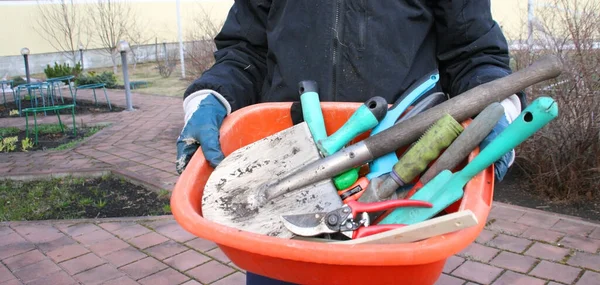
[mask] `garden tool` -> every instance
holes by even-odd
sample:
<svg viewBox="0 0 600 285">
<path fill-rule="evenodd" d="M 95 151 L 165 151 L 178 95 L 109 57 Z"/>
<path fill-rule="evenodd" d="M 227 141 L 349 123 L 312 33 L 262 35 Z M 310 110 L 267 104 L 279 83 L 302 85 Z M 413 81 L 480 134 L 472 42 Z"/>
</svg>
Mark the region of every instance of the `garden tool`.
<svg viewBox="0 0 600 285">
<path fill-rule="evenodd" d="M 450 145 L 464 130 L 460 123 L 455 120 L 452 116 L 446 114 L 430 127 L 418 141 L 410 147 L 397 163 L 393 167 L 392 171 L 381 177 L 376 177 L 371 180 L 367 188 L 358 201 L 365 202 L 374 202 L 387 200 L 392 196 L 399 187 L 411 182 L 426 169 L 429 163 L 438 157 L 440 153 Z"/>
<path fill-rule="evenodd" d="M 319 96 L 318 91 L 318 86 L 316 82 L 311 80 L 307 80 L 299 82 L 299 88 L 303 119 L 306 122 L 314 140 L 316 142 L 327 137 Z"/>
<path fill-rule="evenodd" d="M 316 236 L 322 234 L 341 233 L 353 239 L 370 235 L 404 226 L 405 225 L 370 226 L 370 222 L 368 212 L 381 211 L 401 207 L 426 207 L 430 208 L 434 206 L 427 202 L 423 202 L 415 200 L 390 200 L 388 201 L 369 203 L 363 203 L 356 201 L 351 201 L 343 206 L 332 211 L 291 215 L 282 215 L 281 219 L 286 228 L 296 235 L 307 236 Z"/>
<path fill-rule="evenodd" d="M 476 175 L 491 165 L 505 154 L 513 149 L 533 134 L 558 116 L 558 105 L 551 97 L 540 97 L 535 100 L 505 129 L 469 163 L 461 170 L 455 173 L 450 170 L 446 169 L 441 172 L 415 193 L 410 199 L 430 202 L 435 206 L 427 209 L 412 209 L 408 210 L 400 209 L 395 210 L 381 220 L 380 224 L 384 225 L 397 224 L 414 224 L 428 219 L 434 216 L 462 197 L 464 185 Z"/>
<path fill-rule="evenodd" d="M 441 92 L 437 92 L 432 94 L 425 98 L 416 105 L 396 122 L 396 124 L 408 119 L 446 100 L 446 95 Z M 359 199 L 364 192 L 367 186 L 371 184 L 366 175 L 365 177 L 361 177 L 353 184 L 340 192 L 341 197 L 343 201 L 347 201 Z M 378 185 L 386 179 L 384 178 L 389 176 L 388 174 L 384 174 L 380 177 L 374 177 L 371 181 L 378 180 L 373 183 L 373 185 Z M 398 160 L 394 157 L 393 159 L 388 159 L 387 161 Z M 335 186 L 339 189 L 341 188 L 338 185 Z M 351 195 L 355 195 L 355 197 L 350 198 Z M 358 169 L 359 168 L 355 168 L 351 170 Z"/>
<path fill-rule="evenodd" d="M 370 132 L 370 137 L 390 127 L 398 122 L 398 118 L 405 112 L 407 108 L 435 86 L 439 79 L 439 72 L 435 69 L 412 84 L 407 89 L 396 101 L 390 108 L 381 122 Z M 390 153 L 378 158 L 377 158 L 370 164 L 371 172 L 366 179 L 370 179 L 392 170 L 390 169 L 397 160 L 395 153 Z M 337 190 L 342 190 L 352 186 L 357 181 L 358 177 L 357 172 L 354 168 L 335 177 Z M 435 93 L 423 99 L 424 104 L 418 104 L 419 108 L 416 111 L 407 113 L 403 118 L 409 118 L 422 111 L 428 106 L 432 106 L 434 102 L 438 102 L 439 98 L 439 94 Z"/>
<path fill-rule="evenodd" d="M 296 208 L 300 211 L 312 210 L 335 209 L 343 204 L 331 179 L 319 181 L 307 189 L 284 197 L 282 203 L 269 205 L 260 213 L 253 209 L 249 209 L 245 204 L 246 195 L 255 189 L 254 185 L 259 185 L 267 181 L 322 157 L 312 134 L 310 124 L 314 133 L 323 137 L 321 129 L 324 125 L 320 122 L 320 104 L 316 104 L 316 85 L 312 86 L 307 82 L 299 83 L 299 88 L 305 121 L 246 146 L 231 154 L 216 167 L 206 183 L 203 198 L 203 215 L 207 219 L 257 232 L 278 236 L 292 236 L 274 216 L 269 214 L 268 207 L 273 207 L 272 211 L 277 212 L 285 209 L 292 210 Z M 317 141 L 330 150 L 343 146 L 359 134 L 372 129 L 386 115 L 388 104 L 384 98 L 376 96 L 363 103 L 351 116 L 345 124 L 329 137 L 325 137 Z"/>
<path fill-rule="evenodd" d="M 491 103 L 500 101 L 520 91 L 529 86 L 560 75 L 562 67 L 560 60 L 554 56 L 546 56 L 523 69 L 501 78 L 482 84 L 452 98 L 428 110 L 326 157 L 321 157 L 305 122 L 298 124 L 233 151 L 214 170 L 205 184 L 201 213 L 205 219 L 240 230 L 280 237 L 291 237 L 292 235 L 282 224 L 278 216 L 284 214 L 294 214 L 331 211 L 343 205 L 331 178 L 345 171 L 365 164 L 381 156 L 401 148 L 415 141 L 430 126 L 444 115 L 449 114 L 456 120 L 461 122 L 476 115 Z"/>
</svg>

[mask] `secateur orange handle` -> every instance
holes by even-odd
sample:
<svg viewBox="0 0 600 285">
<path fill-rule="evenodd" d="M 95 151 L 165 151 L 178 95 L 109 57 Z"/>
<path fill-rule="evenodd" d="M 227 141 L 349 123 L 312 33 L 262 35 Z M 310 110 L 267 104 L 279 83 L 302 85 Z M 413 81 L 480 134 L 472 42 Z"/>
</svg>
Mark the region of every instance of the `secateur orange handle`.
<svg viewBox="0 0 600 285">
<path fill-rule="evenodd" d="M 359 199 L 362 195 L 367 187 L 369 183 L 368 179 L 364 177 L 360 177 L 353 185 L 341 191 L 337 191 L 344 204 L 346 204 L 350 201 L 355 201 Z"/>
</svg>

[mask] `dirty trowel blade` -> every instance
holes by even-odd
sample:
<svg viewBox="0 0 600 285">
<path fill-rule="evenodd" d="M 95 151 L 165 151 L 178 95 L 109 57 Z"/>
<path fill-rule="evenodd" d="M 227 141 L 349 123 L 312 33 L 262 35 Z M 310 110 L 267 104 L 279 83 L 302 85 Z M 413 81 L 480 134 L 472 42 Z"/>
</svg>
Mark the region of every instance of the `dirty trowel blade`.
<svg viewBox="0 0 600 285">
<path fill-rule="evenodd" d="M 322 158 L 314 142 L 307 124 L 303 122 L 263 139 L 248 145 L 233 152 L 224 159 L 213 172 L 206 183 L 203 195 L 202 209 L 203 217 L 214 222 L 250 232 L 285 238 L 290 238 L 294 236 L 282 223 L 280 216 L 287 215 L 329 211 L 344 206 L 331 179 L 327 179 L 290 192 L 267 202 L 264 206 L 257 208 L 248 208 L 248 197 L 253 197 L 260 190 L 262 186 L 292 172 L 304 165 Z"/>
</svg>

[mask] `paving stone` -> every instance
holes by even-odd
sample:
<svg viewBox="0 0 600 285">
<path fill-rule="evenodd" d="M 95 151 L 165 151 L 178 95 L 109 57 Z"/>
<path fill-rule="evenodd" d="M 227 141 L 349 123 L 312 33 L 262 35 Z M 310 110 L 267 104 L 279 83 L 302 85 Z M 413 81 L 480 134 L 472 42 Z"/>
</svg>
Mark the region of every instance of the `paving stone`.
<svg viewBox="0 0 600 285">
<path fill-rule="evenodd" d="M 15 231 L 4 236 L 0 239 L 0 247 L 5 247 L 3 246 L 11 245 L 17 243 L 28 242 L 27 240 L 22 237 L 17 233 Z"/>
<path fill-rule="evenodd" d="M 127 226 L 112 232 L 116 235 L 121 238 L 125 240 L 127 240 L 146 234 L 151 232 L 152 231 L 145 227 L 138 224 L 132 224 L 134 225 Z"/>
<path fill-rule="evenodd" d="M 89 253 L 88 249 L 78 244 L 73 244 L 67 245 L 54 250 L 47 253 L 48 257 L 49 257 L 56 262 L 61 262 L 73 258 L 80 256 L 84 254 Z"/>
<path fill-rule="evenodd" d="M 600 227 L 596 227 L 594 231 L 588 236 L 591 238 L 592 238 L 600 240 Z"/>
<path fill-rule="evenodd" d="M 133 263 L 127 265 L 120 268 L 120 270 L 126 273 L 130 276 L 136 280 L 140 279 L 155 273 L 168 267 L 159 261 L 151 257 L 147 257 L 137 261 Z"/>
<path fill-rule="evenodd" d="M 190 278 L 182 274 L 171 268 L 166 269 L 159 272 L 139 280 L 139 284 L 158 285 L 171 285 L 180 284 L 185 281 L 189 280 Z M 232 285 L 235 283 L 228 283 Z M 245 283 L 245 277 L 244 279 L 244 285 Z"/>
<path fill-rule="evenodd" d="M 62 262 L 60 265 L 68 272 L 72 275 L 79 273 L 106 263 L 106 262 L 94 254 L 93 253 L 89 253 L 82 256 Z"/>
<path fill-rule="evenodd" d="M 496 234 L 495 232 L 485 229 L 483 229 L 479 235 L 475 240 L 477 243 L 484 244 L 491 240 Z"/>
<path fill-rule="evenodd" d="M 246 276 L 239 272 L 237 272 L 217 281 L 213 283 L 210 284 L 212 285 L 245 285 L 246 283 Z"/>
<path fill-rule="evenodd" d="M 154 228 L 155 231 L 165 236 L 178 242 L 185 242 L 197 238 L 195 236 L 184 229 L 175 221 L 170 221 Z"/>
<path fill-rule="evenodd" d="M 527 212 L 516 221 L 518 223 L 530 226 L 533 226 L 541 228 L 549 229 L 560 220 L 560 218 L 547 215 L 539 214 L 540 213 Z"/>
<path fill-rule="evenodd" d="M 210 260 L 208 257 L 193 250 L 188 250 L 188 251 L 181 253 L 169 258 L 165 259 L 164 262 L 168 264 L 174 268 L 180 271 L 185 271 L 192 268 L 204 263 Z"/>
<path fill-rule="evenodd" d="M 180 285 L 202 285 L 202 284 L 194 280 L 189 280 L 191 281 L 188 281 Z"/>
<path fill-rule="evenodd" d="M 61 270 L 56 272 L 52 274 L 35 280 L 30 283 L 27 283 L 27 285 L 42 285 L 55 284 L 66 285 L 77 284 L 77 281 L 64 271 Z"/>
<path fill-rule="evenodd" d="M 202 283 L 210 283 L 234 272 L 233 269 L 220 263 L 216 261 L 211 261 L 190 270 L 186 272 L 186 273 Z"/>
<path fill-rule="evenodd" d="M 453 273 L 454 276 L 484 284 L 489 284 L 503 271 L 502 269 L 485 264 L 480 263 L 467 260 L 467 261 L 456 269 Z"/>
<path fill-rule="evenodd" d="M 0 260 L 3 260 L 10 257 L 29 251 L 34 249 L 35 247 L 33 244 L 28 241 L 23 241 L 0 247 Z"/>
<path fill-rule="evenodd" d="M 544 285 L 546 281 L 544 280 L 525 275 L 517 273 L 511 271 L 507 271 L 501 275 L 492 285 Z"/>
<path fill-rule="evenodd" d="M 147 257 L 147 255 L 130 246 L 126 248 L 113 252 L 103 257 L 105 259 L 114 265 L 118 267 L 128 264 L 141 259 Z"/>
<path fill-rule="evenodd" d="M 53 273 L 61 270 L 55 263 L 48 259 L 43 260 L 38 262 L 21 268 L 13 273 L 16 277 L 26 283 L 49 275 Z"/>
<path fill-rule="evenodd" d="M 65 235 L 55 228 L 50 225 L 38 224 L 25 224 L 12 227 L 17 232 L 26 239 L 33 243 L 43 243 L 51 241 L 60 238 Z"/>
<path fill-rule="evenodd" d="M 486 244 L 489 246 L 494 247 L 514 252 L 520 253 L 524 251 L 530 244 L 531 246 L 532 241 L 523 238 L 519 238 L 510 236 L 504 234 L 500 234 Z"/>
<path fill-rule="evenodd" d="M 85 284 L 100 284 L 104 282 L 109 280 L 116 279 L 124 275 L 124 274 L 116 269 L 112 266 L 108 264 L 104 264 L 95 268 L 82 272 L 74 276 L 76 279 Z"/>
<path fill-rule="evenodd" d="M 542 241 L 550 243 L 554 243 L 556 242 L 566 234 L 558 232 L 551 230 L 534 227 L 530 227 L 530 228 L 526 230 L 522 235 L 521 233 L 521 237 L 526 238 L 531 240 Z"/>
<path fill-rule="evenodd" d="M 97 225 L 89 223 L 82 223 L 78 224 L 68 224 L 62 227 L 59 227 L 62 231 L 69 235 L 74 237 L 78 236 L 95 231 L 100 229 Z"/>
<path fill-rule="evenodd" d="M 74 239 L 87 246 L 90 246 L 103 241 L 114 238 L 115 237 L 108 232 L 102 229 L 100 229 L 95 231 L 86 233 L 78 236 L 73 237 Z"/>
<path fill-rule="evenodd" d="M 556 224 L 551 227 L 552 230 L 568 234 L 586 236 L 592 232 L 595 228 L 594 226 L 573 221 L 566 220 L 560 219 Z"/>
<path fill-rule="evenodd" d="M 540 243 L 536 243 L 527 250 L 523 254 L 539 258 L 544 259 L 555 261 L 561 261 L 570 251 L 569 249 L 556 247 L 551 245 Z"/>
<path fill-rule="evenodd" d="M 168 240 L 167 238 L 161 235 L 154 232 L 151 232 L 131 239 L 129 242 L 130 243 L 135 246 L 141 249 L 145 249 L 149 247 L 157 245 L 164 242 Z"/>
<path fill-rule="evenodd" d="M 118 230 L 123 228 L 130 227 L 135 225 L 135 223 L 131 222 L 108 222 L 104 223 L 101 223 L 97 225 L 108 231 L 113 233 Z"/>
<path fill-rule="evenodd" d="M 138 285 L 139 283 L 130 278 L 126 276 L 111 280 L 104 283 L 101 285 Z"/>
<path fill-rule="evenodd" d="M 464 284 L 465 281 L 456 277 L 444 274 L 441 274 L 439 278 L 434 285 L 460 285 Z"/>
<path fill-rule="evenodd" d="M 447 273 L 448 274 L 450 273 L 464 262 L 465 260 L 464 258 L 456 256 L 450 256 L 446 261 L 446 262 L 443 269 L 443 273 Z"/>
<path fill-rule="evenodd" d="M 593 254 L 585 252 L 576 252 L 568 259 L 567 264 L 572 266 L 576 266 L 585 268 L 597 271 L 600 271 L 600 254 Z"/>
<path fill-rule="evenodd" d="M 47 242 L 36 244 L 37 247 L 41 250 L 46 253 L 53 251 L 60 248 L 64 246 L 77 244 L 77 242 L 70 237 L 65 235 L 65 236 Z"/>
<path fill-rule="evenodd" d="M 214 249 L 206 252 L 206 254 L 207 254 L 213 258 L 218 260 L 224 263 L 227 263 L 231 261 L 220 248 L 216 248 Z"/>
<path fill-rule="evenodd" d="M 2 237 L 9 234 L 14 233 L 14 232 L 10 227 L 6 226 L 0 226 L 0 237 Z"/>
<path fill-rule="evenodd" d="M 217 247 L 216 243 L 215 243 L 211 241 L 200 238 L 196 238 L 196 239 L 186 242 L 185 244 L 199 251 L 205 252 L 215 248 Z"/>
<path fill-rule="evenodd" d="M 576 285 L 598 285 L 600 282 L 600 274 L 595 272 L 590 271 L 586 271 L 577 282 Z"/>
<path fill-rule="evenodd" d="M 12 272 L 18 269 L 38 262 L 47 258 L 38 250 L 33 250 L 26 252 L 22 253 L 3 260 L 3 262 Z"/>
<path fill-rule="evenodd" d="M 502 207 L 494 206 L 490 211 L 488 220 L 491 219 L 502 219 L 507 221 L 516 222 L 520 217 L 524 215 L 525 212 L 523 211 Z"/>
<path fill-rule="evenodd" d="M 0 282 L 3 282 L 15 278 L 9 269 L 5 267 L 1 262 L 0 265 Z"/>
<path fill-rule="evenodd" d="M 527 230 L 529 226 L 525 225 L 516 223 L 502 220 L 496 220 L 494 223 L 489 226 L 485 227 L 488 229 L 495 232 L 500 233 L 504 233 L 510 235 L 517 236 L 521 234 Z"/>
<path fill-rule="evenodd" d="M 91 246 L 90 245 L 90 250 L 93 250 L 92 251 L 100 256 L 105 256 L 113 252 L 130 246 L 129 244 L 117 238 L 110 238 L 112 239 L 105 240 L 97 243 Z"/>
<path fill-rule="evenodd" d="M 459 253 L 458 255 L 467 259 L 468 260 L 472 259 L 473 260 L 484 262 L 489 262 L 492 258 L 498 254 L 499 250 L 489 247 L 484 246 L 476 243 L 471 243 L 469 246 Z"/>
<path fill-rule="evenodd" d="M 188 247 L 182 245 L 172 240 L 169 240 L 165 242 L 146 249 L 145 251 L 149 254 L 158 259 L 163 260 L 167 258 L 182 252 L 188 250 Z"/>
<path fill-rule="evenodd" d="M 596 253 L 600 247 L 600 240 L 597 240 L 580 236 L 572 235 L 568 235 L 561 239 L 558 243 L 566 247 L 586 251 L 592 253 Z"/>
<path fill-rule="evenodd" d="M 21 283 L 18 279 L 14 278 L 16 279 L 11 279 L 1 283 L 0 285 L 21 285 L 24 283 Z"/>
<path fill-rule="evenodd" d="M 510 252 L 502 252 L 492 260 L 489 264 L 495 266 L 504 268 L 523 273 L 525 273 L 529 271 L 537 261 L 536 259 L 531 257 L 512 253 Z"/>
<path fill-rule="evenodd" d="M 529 273 L 529 275 L 538 277 L 544 279 L 548 279 L 569 284 L 574 281 L 582 270 L 577 268 L 547 261 L 543 260 Z"/>
</svg>

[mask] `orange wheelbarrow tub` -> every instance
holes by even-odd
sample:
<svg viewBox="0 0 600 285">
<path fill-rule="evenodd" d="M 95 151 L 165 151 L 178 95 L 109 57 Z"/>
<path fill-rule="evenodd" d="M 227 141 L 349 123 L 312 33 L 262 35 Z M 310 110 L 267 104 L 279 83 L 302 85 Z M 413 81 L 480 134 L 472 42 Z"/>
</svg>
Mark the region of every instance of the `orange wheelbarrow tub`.
<svg viewBox="0 0 600 285">
<path fill-rule="evenodd" d="M 469 209 L 474 213 L 479 222 L 477 226 L 411 243 L 379 245 L 354 245 L 332 244 L 273 237 L 244 231 L 212 222 L 203 218 L 201 208 L 203 189 L 213 169 L 207 162 L 199 149 L 174 187 L 171 199 L 171 206 L 174 217 L 181 226 L 194 235 L 214 242 L 235 265 L 250 272 L 298 284 L 433 284 L 440 276 L 447 258 L 461 251 L 474 241 L 483 229 L 489 213 L 493 196 L 494 180 L 493 165 L 472 178 L 464 188 L 464 196 L 444 211 L 448 213 Z M 221 144 L 225 156 L 237 149 L 287 128 L 293 125 L 290 115 L 291 103 L 260 103 L 241 109 L 229 115 L 223 123 L 221 130 Z M 321 104 L 328 135 L 342 126 L 361 103 L 322 102 Z M 477 154 L 479 149 L 475 149 L 466 160 L 471 161 Z M 354 140 L 358 141 L 368 137 L 366 132 Z"/>
</svg>

